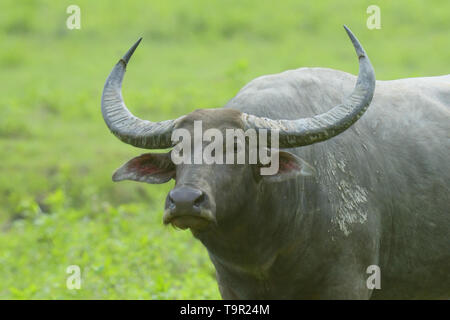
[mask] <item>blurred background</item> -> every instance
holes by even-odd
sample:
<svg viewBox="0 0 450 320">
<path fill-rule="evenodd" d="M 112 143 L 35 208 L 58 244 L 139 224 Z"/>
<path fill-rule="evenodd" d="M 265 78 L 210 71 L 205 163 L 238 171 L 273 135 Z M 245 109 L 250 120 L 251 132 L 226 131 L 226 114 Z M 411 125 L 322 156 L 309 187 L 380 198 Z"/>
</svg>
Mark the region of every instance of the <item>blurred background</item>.
<svg viewBox="0 0 450 320">
<path fill-rule="evenodd" d="M 301 67 L 327 67 L 358 74 L 357 58 L 342 25 L 347 24 L 358 37 L 369 54 L 379 80 L 448 74 L 450 57 L 450 2 L 446 0 L 271 1 L 267 0 L 187 1 L 23 1 L 1 0 L 0 8 L 0 299 L 182 299 L 219 299 L 214 270 L 202 245 L 187 231 L 177 231 L 162 225 L 164 199 L 174 182 L 156 186 L 131 182 L 112 183 L 111 173 L 124 162 L 146 151 L 119 142 L 106 128 L 100 112 L 100 98 L 105 79 L 116 62 L 141 35 L 144 39 L 131 61 L 124 83 L 123 93 L 128 106 L 136 116 L 154 121 L 177 117 L 198 108 L 222 107 L 244 85 L 255 77 Z M 81 290 L 68 290 L 66 267 L 78 264 L 82 277 Z M 81 29 L 69 30 L 66 25 L 68 5 L 78 5 L 81 11 Z M 366 11 L 371 4 L 381 8 L 381 29 L 368 30 L 366 23 L 370 15 Z"/>
</svg>

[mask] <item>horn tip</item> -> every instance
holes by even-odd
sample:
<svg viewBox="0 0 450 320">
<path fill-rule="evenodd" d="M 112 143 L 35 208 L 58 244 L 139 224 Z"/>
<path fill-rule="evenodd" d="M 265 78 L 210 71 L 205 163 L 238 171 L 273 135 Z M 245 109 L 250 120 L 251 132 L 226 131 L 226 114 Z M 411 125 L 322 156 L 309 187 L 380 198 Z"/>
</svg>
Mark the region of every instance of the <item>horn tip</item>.
<svg viewBox="0 0 450 320">
<path fill-rule="evenodd" d="M 122 60 L 126 63 L 124 64 L 128 64 L 129 61 L 134 52 L 142 40 L 144 38 L 140 37 L 137 41 L 127 52 L 123 57 Z"/>
<path fill-rule="evenodd" d="M 343 26 L 351 41 L 359 58 L 363 58 L 366 57 L 366 54 L 360 43 L 356 37 L 350 29 L 344 24 Z"/>
</svg>

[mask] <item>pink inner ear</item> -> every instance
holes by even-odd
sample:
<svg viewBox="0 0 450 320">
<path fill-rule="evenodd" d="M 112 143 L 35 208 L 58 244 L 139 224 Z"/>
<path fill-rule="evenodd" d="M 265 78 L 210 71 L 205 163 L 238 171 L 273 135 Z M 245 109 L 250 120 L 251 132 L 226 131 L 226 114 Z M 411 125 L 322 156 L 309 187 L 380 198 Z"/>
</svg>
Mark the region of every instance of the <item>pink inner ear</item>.
<svg viewBox="0 0 450 320">
<path fill-rule="evenodd" d="M 128 169 L 139 173 L 139 175 L 151 175 L 163 173 L 171 171 L 171 168 L 166 167 L 163 162 L 159 160 L 157 155 L 149 154 L 145 154 L 131 160 L 128 164 Z M 157 166 L 161 165 L 164 167 Z"/>
<path fill-rule="evenodd" d="M 300 168 L 296 160 L 291 157 L 280 154 L 279 163 L 279 173 L 285 173 L 289 172 L 293 170 L 299 170 Z"/>
<path fill-rule="evenodd" d="M 164 183 L 175 177 L 175 166 L 171 161 L 169 154 L 156 154 L 143 154 L 130 160 L 121 167 L 115 171 L 112 177 L 113 181 L 132 180 L 155 184 Z"/>
<path fill-rule="evenodd" d="M 141 167 L 136 171 L 139 171 L 141 175 L 150 175 L 162 173 L 168 171 L 163 169 L 150 166 L 148 165 L 146 165 Z"/>
</svg>

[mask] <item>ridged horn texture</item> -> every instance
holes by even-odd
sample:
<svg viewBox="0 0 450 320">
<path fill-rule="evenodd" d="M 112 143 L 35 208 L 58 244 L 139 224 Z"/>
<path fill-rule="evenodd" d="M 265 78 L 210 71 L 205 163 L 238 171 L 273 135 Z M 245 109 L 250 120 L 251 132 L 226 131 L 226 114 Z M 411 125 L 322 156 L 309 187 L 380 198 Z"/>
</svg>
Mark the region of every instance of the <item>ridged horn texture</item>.
<svg viewBox="0 0 450 320">
<path fill-rule="evenodd" d="M 373 68 L 364 50 L 358 40 L 345 25 L 344 27 L 353 44 L 359 59 L 359 73 L 355 88 L 350 96 L 345 99 L 343 103 L 334 107 L 327 112 L 310 118 L 305 118 L 294 120 L 274 120 L 247 114 L 242 114 L 242 119 L 247 129 L 252 128 L 256 130 L 263 129 L 270 131 L 275 130 L 279 130 L 279 148 L 290 148 L 308 145 L 329 139 L 341 133 L 347 129 L 361 117 L 368 107 L 372 99 L 375 88 L 375 76 Z"/>
<path fill-rule="evenodd" d="M 122 83 L 127 64 L 142 39 L 140 38 L 119 61 L 114 67 L 107 79 L 103 91 L 101 105 L 102 112 L 104 120 L 112 133 L 122 141 L 133 146 L 146 149 L 160 149 L 172 147 L 171 136 L 172 132 L 177 120 L 169 120 L 158 122 L 152 122 L 140 119 L 136 117 L 129 111 L 124 102 L 121 91 Z"/>
</svg>

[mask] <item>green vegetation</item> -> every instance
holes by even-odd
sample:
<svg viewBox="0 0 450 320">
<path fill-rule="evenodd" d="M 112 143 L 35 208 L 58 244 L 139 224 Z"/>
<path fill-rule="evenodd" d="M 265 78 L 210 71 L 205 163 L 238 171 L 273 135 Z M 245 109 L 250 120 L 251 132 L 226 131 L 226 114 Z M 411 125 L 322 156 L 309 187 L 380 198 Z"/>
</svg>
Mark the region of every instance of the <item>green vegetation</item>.
<svg viewBox="0 0 450 320">
<path fill-rule="evenodd" d="M 115 184 L 110 180 L 112 171 L 130 158 L 144 152 L 123 144 L 108 132 L 100 113 L 100 99 L 104 81 L 113 66 L 138 37 L 143 36 L 144 40 L 131 62 L 124 85 L 124 96 L 131 110 L 140 117 L 155 120 L 177 117 L 195 109 L 223 106 L 245 83 L 258 76 L 305 66 L 323 66 L 357 73 L 358 67 L 353 49 L 341 25 L 346 23 L 360 39 L 370 56 L 379 79 L 447 74 L 450 57 L 450 2 L 417 0 L 287 1 L 78 1 L 23 1 L 1 0 L 0 12 L 0 299 L 116 299 L 219 298 L 213 268 L 202 245 L 188 232 L 181 232 L 162 226 L 162 213 L 165 196 L 174 183 L 156 186 L 127 182 Z M 83 282 L 80 290 L 67 290 L 66 285 L 66 268 L 70 265 L 80 265 Z M 76 4 L 81 7 L 81 30 L 66 29 L 67 5 Z M 380 5 L 382 29 L 368 31 L 366 8 L 372 4 Z"/>
</svg>

